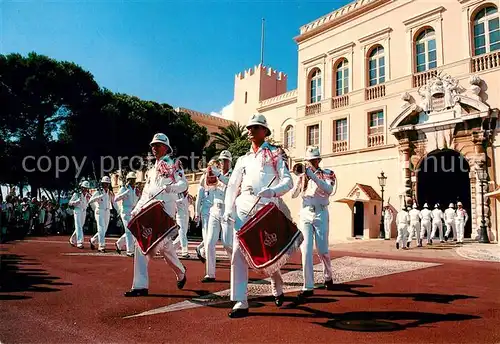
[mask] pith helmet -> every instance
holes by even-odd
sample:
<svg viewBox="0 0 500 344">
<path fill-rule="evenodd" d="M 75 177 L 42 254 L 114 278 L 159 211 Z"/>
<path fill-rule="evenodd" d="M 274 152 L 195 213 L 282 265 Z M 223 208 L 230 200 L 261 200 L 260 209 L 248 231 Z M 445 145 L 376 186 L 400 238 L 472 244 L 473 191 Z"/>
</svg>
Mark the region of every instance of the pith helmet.
<svg viewBox="0 0 500 344">
<path fill-rule="evenodd" d="M 439 203 L 436 203 L 434 207 L 437 208 L 439 208 L 440 204 L 439 206 Z"/>
<path fill-rule="evenodd" d="M 457 206 L 463 206 L 462 202 L 457 202 Z"/>
<path fill-rule="evenodd" d="M 426 208 L 428 208 L 428 204 L 426 203 L 424 203 L 423 207 Z"/>
<path fill-rule="evenodd" d="M 135 172 L 131 171 L 132 172 L 127 173 L 126 178 L 127 179 L 136 179 L 136 175 Z"/>
<path fill-rule="evenodd" d="M 256 114 L 252 115 L 248 122 L 246 126 L 246 128 L 249 128 L 251 126 L 257 125 L 265 127 L 267 130 L 266 136 L 270 136 L 271 134 L 271 132 L 267 123 L 266 117 L 264 115 L 260 114 Z"/>
<path fill-rule="evenodd" d="M 415 209 L 417 208 L 417 204 L 415 203 L 413 203 L 412 208 Z"/>
<path fill-rule="evenodd" d="M 319 147 L 315 146 L 311 146 L 306 149 L 305 160 L 308 160 L 321 159 L 321 155 L 320 152 Z"/>
<path fill-rule="evenodd" d="M 85 180 L 86 181 L 82 181 L 80 185 L 81 187 L 85 188 L 90 189 L 90 184 L 89 182 Z"/>
<path fill-rule="evenodd" d="M 162 133 L 158 133 L 154 135 L 152 141 L 150 142 L 150 146 L 151 145 L 155 143 L 160 143 L 166 145 L 169 150 L 169 152 L 171 152 L 173 151 L 171 146 L 170 145 L 168 137 L 164 134 Z"/>
<path fill-rule="evenodd" d="M 449 208 L 453 208 L 454 206 L 453 202 L 452 204 L 451 202 L 449 205 Z"/>
<path fill-rule="evenodd" d="M 219 156 L 219 160 L 228 159 L 226 160 L 232 161 L 232 157 L 231 153 L 227 150 L 223 150 L 220 154 Z"/>
<path fill-rule="evenodd" d="M 111 184 L 111 180 L 109 176 L 103 176 L 101 180 L 101 183 L 107 183 Z"/>
</svg>

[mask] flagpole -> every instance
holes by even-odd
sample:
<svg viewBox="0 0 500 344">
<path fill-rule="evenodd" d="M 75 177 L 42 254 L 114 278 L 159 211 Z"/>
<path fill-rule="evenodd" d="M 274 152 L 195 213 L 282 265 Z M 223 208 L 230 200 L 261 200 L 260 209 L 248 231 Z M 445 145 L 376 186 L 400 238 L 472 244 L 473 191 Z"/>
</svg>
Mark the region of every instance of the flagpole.
<svg viewBox="0 0 500 344">
<path fill-rule="evenodd" d="M 265 20 L 266 19 L 262 18 L 261 35 L 261 55 L 260 64 L 263 65 L 264 61 L 264 28 Z"/>
</svg>

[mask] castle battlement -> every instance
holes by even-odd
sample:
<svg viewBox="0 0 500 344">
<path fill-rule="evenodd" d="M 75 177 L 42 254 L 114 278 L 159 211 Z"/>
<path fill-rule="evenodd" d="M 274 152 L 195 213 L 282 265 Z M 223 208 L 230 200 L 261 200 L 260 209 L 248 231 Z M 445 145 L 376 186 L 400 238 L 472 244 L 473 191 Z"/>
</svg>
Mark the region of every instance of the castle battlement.
<svg viewBox="0 0 500 344">
<path fill-rule="evenodd" d="M 248 69 L 235 75 L 235 79 L 238 80 L 243 80 L 243 79 L 251 77 L 252 75 L 260 73 L 260 75 L 266 75 L 266 76 L 275 78 L 278 80 L 283 80 L 287 79 L 287 75 L 285 73 L 276 70 L 271 67 L 266 66 L 261 64 L 260 64 Z"/>
</svg>

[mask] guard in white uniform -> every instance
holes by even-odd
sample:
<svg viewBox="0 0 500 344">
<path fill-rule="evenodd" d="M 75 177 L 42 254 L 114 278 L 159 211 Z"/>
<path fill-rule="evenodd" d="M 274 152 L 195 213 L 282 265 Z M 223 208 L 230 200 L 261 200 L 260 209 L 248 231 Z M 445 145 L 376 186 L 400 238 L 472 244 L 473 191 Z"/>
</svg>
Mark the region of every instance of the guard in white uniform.
<svg viewBox="0 0 500 344">
<path fill-rule="evenodd" d="M 391 228 L 394 217 L 393 213 L 388 203 L 384 208 L 384 226 L 385 236 L 385 240 L 390 240 L 391 234 Z"/>
<path fill-rule="evenodd" d="M 409 224 L 410 226 L 410 216 L 405 207 L 403 206 L 401 210 L 398 213 L 396 219 L 397 228 L 398 232 L 398 235 L 396 239 L 396 248 L 399 249 L 401 244 L 402 249 L 407 249 L 407 242 L 409 234 L 408 229 Z"/>
<path fill-rule="evenodd" d="M 301 245 L 304 284 L 301 292 L 297 297 L 297 303 L 303 302 L 305 298 L 313 295 L 314 285 L 313 252 L 313 241 L 315 238 L 317 253 L 323 265 L 324 282 L 326 289 L 331 290 L 334 286 L 332 276 L 332 271 L 329 250 L 329 213 L 328 208 L 329 202 L 329 198 L 336 188 L 336 178 L 333 171 L 319 168 L 321 157 L 319 148 L 314 146 L 306 148 L 305 160 L 309 162 L 304 174 L 300 175 L 297 183 L 292 190 L 292 197 L 295 198 L 301 194 L 302 198 L 302 207 L 300 211 L 300 223 L 299 227 L 305 239 Z"/>
<path fill-rule="evenodd" d="M 455 219 L 455 223 L 457 234 L 457 243 L 462 244 L 463 244 L 464 236 L 464 229 L 465 225 L 468 220 L 468 215 L 461 202 L 458 202 L 457 205 L 456 215 Z"/>
<path fill-rule="evenodd" d="M 232 223 L 226 221 L 222 221 L 222 217 L 225 209 L 224 204 L 226 187 L 232 172 L 231 166 L 232 158 L 230 151 L 225 150 L 220 153 L 219 160 L 222 165 L 222 171 L 215 166 L 211 166 L 212 173 L 217 177 L 218 182 L 213 192 L 213 205 L 210 210 L 209 220 L 207 230 L 207 240 L 205 241 L 206 265 L 206 274 L 202 281 L 203 283 L 215 281 L 216 259 L 216 244 L 221 233 L 222 244 L 230 258 L 232 254 L 232 238 L 233 232 L 232 227 Z"/>
<path fill-rule="evenodd" d="M 420 212 L 417 208 L 417 204 L 413 202 L 412 208 L 409 212 L 410 219 L 409 238 L 407 243 L 407 247 L 415 235 L 417 242 L 417 247 L 422 247 L 422 240 L 420 234 L 421 229 L 420 226 Z"/>
<path fill-rule="evenodd" d="M 252 143 L 250 152 L 238 159 L 226 189 L 224 221 L 234 220 L 233 254 L 231 264 L 231 300 L 237 302 L 228 316 L 232 318 L 241 317 L 248 315 L 247 287 L 248 281 L 248 265 L 240 248 L 236 233 L 241 228 L 248 217 L 251 209 L 260 196 L 260 200 L 253 211 L 257 211 L 265 205 L 271 202 L 278 203 L 278 198 L 293 188 L 293 183 L 290 173 L 283 160 L 278 148 L 265 141 L 265 137 L 271 134 L 266 118 L 260 114 L 255 114 L 250 119 L 247 125 L 249 139 Z M 271 276 L 271 287 L 276 306 L 281 306 L 284 300 L 281 272 L 279 270 Z M 241 193 L 238 194 L 241 187 Z"/>
<path fill-rule="evenodd" d="M 456 214 L 453 203 L 450 203 L 448 209 L 445 210 L 444 214 L 445 222 L 447 229 L 445 235 L 445 241 L 447 241 L 451 232 L 453 232 L 453 237 L 454 241 L 457 241 L 457 233 L 455 224 L 455 220 Z"/>
<path fill-rule="evenodd" d="M 432 224 L 432 212 L 428 209 L 428 205 L 426 202 L 424 205 L 424 209 L 420 212 L 421 226 L 421 237 L 419 237 L 423 240 L 425 234 L 427 234 L 427 243 L 428 245 L 432 245 L 431 231 L 432 227 L 431 222 Z"/>
<path fill-rule="evenodd" d="M 85 222 L 86 216 L 86 210 L 91 196 L 88 190 L 90 189 L 90 183 L 87 181 L 83 181 L 80 185 L 81 191 L 73 194 L 69 202 L 69 206 L 73 207 L 73 213 L 75 230 L 71 236 L 69 241 L 72 246 L 75 246 L 80 249 L 84 248 L 83 244 L 84 238 L 83 227 Z"/>
<path fill-rule="evenodd" d="M 206 171 L 202 176 L 199 183 L 195 209 L 196 215 L 194 219 L 198 226 L 201 220 L 202 232 L 202 241 L 196 248 L 197 256 L 203 264 L 206 261 L 205 244 L 207 233 L 208 224 L 210 208 L 212 207 L 213 203 L 214 186 L 206 185 Z M 211 162 L 215 162 L 215 160 L 211 160 Z"/>
<path fill-rule="evenodd" d="M 440 242 L 442 243 L 444 242 L 443 233 L 443 227 L 442 223 L 444 216 L 444 214 L 440 208 L 439 210 L 439 204 L 435 204 L 435 207 L 432 212 L 432 229 L 431 238 L 430 242 L 432 243 L 432 239 L 433 239 L 436 233 L 436 230 L 439 229 L 439 234 Z"/>
<path fill-rule="evenodd" d="M 119 253 L 126 248 L 127 256 L 133 257 L 135 248 L 135 240 L 132 234 L 128 228 L 128 225 L 131 218 L 131 213 L 138 201 L 138 192 L 135 185 L 136 176 L 135 172 L 129 172 L 126 177 L 127 184 L 121 187 L 115 198 L 115 202 L 122 201 L 120 211 L 120 215 L 125 231 L 123 235 L 115 242 L 116 251 Z"/>
<path fill-rule="evenodd" d="M 156 194 L 163 189 L 163 192 L 156 196 L 156 199 L 164 201 L 164 208 L 167 214 L 175 219 L 176 203 L 179 193 L 186 189 L 188 184 L 183 173 L 180 173 L 173 161 L 168 155 L 172 152 L 168 137 L 165 134 L 159 133 L 154 135 L 153 139 L 150 144 L 152 147 L 152 152 L 156 159 L 155 165 L 147 173 L 147 180 L 140 199 L 132 212 L 132 216 L 140 212 L 142 207 Z M 138 245 L 136 245 L 134 259 L 134 275 L 132 289 L 124 294 L 127 297 L 142 296 L 148 295 L 149 283 L 148 265 L 150 257 L 154 256 L 158 252 L 163 256 L 165 261 L 172 269 L 176 275 L 178 288 L 182 289 L 186 282 L 186 270 L 177 256 L 175 248 L 171 239 L 166 236 L 146 257 L 142 252 Z"/>
<path fill-rule="evenodd" d="M 102 190 L 95 191 L 89 201 L 89 204 L 95 204 L 94 212 L 97 223 L 97 232 L 90 240 L 90 247 L 94 251 L 96 242 L 98 242 L 98 251 L 104 253 L 105 253 L 105 236 L 109 225 L 111 208 L 114 203 L 114 195 L 111 189 L 110 191 L 111 180 L 109 176 L 105 176 L 101 178 Z"/>
</svg>

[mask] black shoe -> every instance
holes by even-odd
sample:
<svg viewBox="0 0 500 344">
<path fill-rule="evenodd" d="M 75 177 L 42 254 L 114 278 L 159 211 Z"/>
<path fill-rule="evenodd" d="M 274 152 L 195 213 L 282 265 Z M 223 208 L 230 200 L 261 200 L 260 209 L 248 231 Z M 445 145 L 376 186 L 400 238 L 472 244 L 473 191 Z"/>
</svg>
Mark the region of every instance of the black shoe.
<svg viewBox="0 0 500 344">
<path fill-rule="evenodd" d="M 91 250 L 95 250 L 95 246 L 92 242 L 90 238 L 89 241 Z"/>
<path fill-rule="evenodd" d="M 446 242 L 448 241 L 448 236 L 444 235 L 446 236 L 444 237 Z"/>
<path fill-rule="evenodd" d="M 328 280 L 327 279 L 324 283 L 325 289 L 328 290 L 333 290 L 335 289 L 334 284 L 332 279 Z"/>
<path fill-rule="evenodd" d="M 196 253 L 199 260 L 203 263 L 207 262 L 206 261 L 206 260 L 201 254 L 200 249 L 199 251 L 198 247 L 196 247 Z"/>
<path fill-rule="evenodd" d="M 121 251 L 118 246 L 116 242 L 115 243 L 115 249 L 118 254 L 121 254 Z"/>
<path fill-rule="evenodd" d="M 429 239 L 427 244 L 430 245 L 432 245 L 432 239 Z"/>
<path fill-rule="evenodd" d="M 406 247 L 409 248 L 410 246 L 410 242 L 407 242 Z"/>
<path fill-rule="evenodd" d="M 200 281 L 203 283 L 208 283 L 215 282 L 215 278 L 209 277 L 205 277 Z"/>
<path fill-rule="evenodd" d="M 144 289 L 146 288 L 142 289 L 131 289 L 131 290 L 124 293 L 124 296 L 127 297 L 148 296 L 148 289 Z"/>
<path fill-rule="evenodd" d="M 295 303 L 298 304 L 305 302 L 305 299 L 308 297 L 312 296 L 314 293 L 314 291 L 312 290 L 305 290 L 298 294 L 296 298 Z"/>
<path fill-rule="evenodd" d="M 399 243 L 396 243 L 396 247 L 399 251 Z"/>
<path fill-rule="evenodd" d="M 279 294 L 281 295 L 275 296 L 275 305 L 279 307 L 282 306 L 282 305 L 284 301 L 284 295 L 283 293 Z"/>
<path fill-rule="evenodd" d="M 177 285 L 178 289 L 182 289 L 184 286 L 187 280 L 186 275 L 187 277 L 187 269 L 184 267 L 185 270 L 183 279 L 179 281 L 177 281 Z"/>
<path fill-rule="evenodd" d="M 239 318 L 246 317 L 248 314 L 249 313 L 248 308 L 244 308 L 246 309 L 234 309 L 229 312 L 228 316 L 231 318 Z"/>
</svg>

